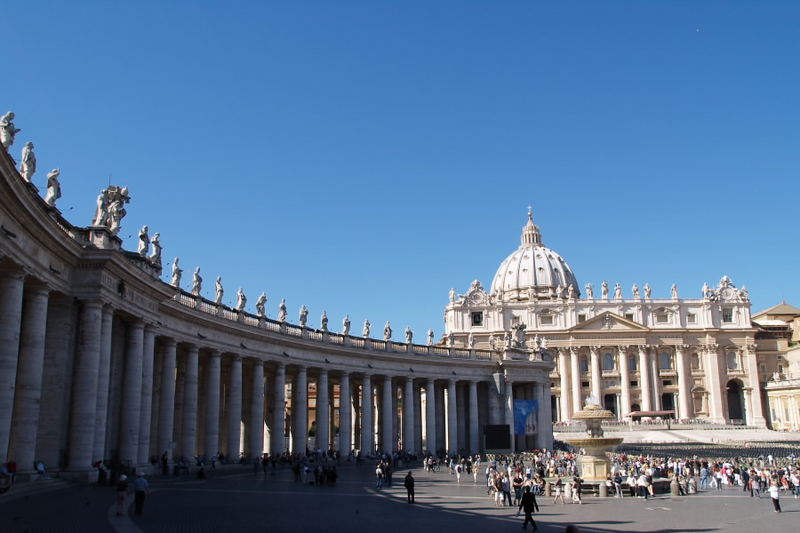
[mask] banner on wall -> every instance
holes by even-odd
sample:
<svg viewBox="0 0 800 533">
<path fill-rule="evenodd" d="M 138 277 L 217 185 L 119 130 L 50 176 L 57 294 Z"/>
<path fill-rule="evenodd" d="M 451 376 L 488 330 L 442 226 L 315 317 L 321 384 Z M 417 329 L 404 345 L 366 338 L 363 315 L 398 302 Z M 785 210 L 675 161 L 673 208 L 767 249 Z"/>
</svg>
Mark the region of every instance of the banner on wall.
<svg viewBox="0 0 800 533">
<path fill-rule="evenodd" d="M 538 419 L 538 400 L 514 400 L 514 435 L 533 435 L 537 433 Z"/>
</svg>

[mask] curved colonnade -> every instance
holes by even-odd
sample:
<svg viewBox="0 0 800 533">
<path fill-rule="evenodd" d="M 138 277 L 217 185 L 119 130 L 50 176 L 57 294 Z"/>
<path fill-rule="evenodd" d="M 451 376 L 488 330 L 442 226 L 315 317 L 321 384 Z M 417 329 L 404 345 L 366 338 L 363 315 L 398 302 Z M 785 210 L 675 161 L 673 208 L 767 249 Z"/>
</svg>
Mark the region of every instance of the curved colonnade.
<svg viewBox="0 0 800 533">
<path fill-rule="evenodd" d="M 73 227 L 56 208 L 45 203 L 34 185 L 22 179 L 5 149 L 0 152 L 0 462 L 15 460 L 21 473 L 32 469 L 34 459 L 77 479 L 91 479 L 97 459 L 116 460 L 128 465 L 143 465 L 166 451 L 170 457 L 210 456 L 220 451 L 229 456 L 336 449 L 345 454 L 355 448 L 366 454 L 398 450 L 413 453 L 442 449 L 472 453 L 484 450 L 483 427 L 490 424 L 509 424 L 513 449 L 552 446 L 549 373 L 555 364 L 530 354 L 416 345 L 342 335 L 281 323 L 228 308 L 175 288 L 160 280 L 161 268 L 139 254 L 122 250 L 122 241 L 103 227 Z M 513 436 L 514 399 L 538 399 L 537 434 Z"/>
</svg>

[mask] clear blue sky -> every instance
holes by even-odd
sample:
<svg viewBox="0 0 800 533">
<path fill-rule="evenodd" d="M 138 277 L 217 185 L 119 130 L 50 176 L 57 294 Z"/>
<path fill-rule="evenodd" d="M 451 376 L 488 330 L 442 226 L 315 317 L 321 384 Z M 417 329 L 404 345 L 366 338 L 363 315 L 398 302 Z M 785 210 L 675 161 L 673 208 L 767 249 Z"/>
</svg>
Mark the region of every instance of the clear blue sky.
<svg viewBox="0 0 800 533">
<path fill-rule="evenodd" d="M 336 330 L 348 312 L 357 331 L 365 317 L 379 327 L 389 318 L 399 339 L 408 324 L 421 336 L 429 326 L 442 335 L 442 314 L 450 286 L 464 292 L 475 277 L 488 286 L 500 261 L 517 247 L 527 205 L 532 204 L 546 244 L 566 257 L 581 283 L 621 282 L 628 296 L 631 284 L 649 282 L 657 296 L 666 296 L 673 281 L 685 296 L 697 296 L 704 280 L 714 285 L 724 273 L 749 287 L 756 311 L 785 299 L 800 306 L 798 218 L 800 2 L 594 1 L 395 1 L 208 2 L 4 2 L 0 107 L 16 111 L 18 134 L 14 157 L 28 139 L 36 144 L 39 167 L 35 182 L 42 187 L 48 169 L 60 166 L 63 196 L 58 205 L 74 224 L 89 224 L 98 192 L 110 181 L 129 186 L 133 198 L 121 234 L 128 249 L 135 249 L 137 229 L 144 224 L 161 233 L 166 261 L 180 255 L 187 287 L 192 269 L 200 264 L 210 296 L 215 275 L 222 274 L 228 304 L 242 285 L 252 304 L 263 289 L 269 294 L 268 313 L 275 317 L 279 300 L 286 297 L 292 321 L 303 303 L 314 325 L 325 308 Z"/>
</svg>

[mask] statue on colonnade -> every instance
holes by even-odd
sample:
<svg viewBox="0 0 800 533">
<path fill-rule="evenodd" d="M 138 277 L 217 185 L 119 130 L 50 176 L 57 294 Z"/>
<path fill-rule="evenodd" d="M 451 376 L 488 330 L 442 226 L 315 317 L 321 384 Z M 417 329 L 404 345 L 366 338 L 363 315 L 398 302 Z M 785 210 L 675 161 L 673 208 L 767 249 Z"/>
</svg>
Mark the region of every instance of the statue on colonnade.
<svg viewBox="0 0 800 533">
<path fill-rule="evenodd" d="M 265 292 L 263 292 L 259 297 L 256 302 L 256 310 L 257 314 L 260 318 L 264 318 L 266 316 L 265 311 L 265 307 L 267 300 L 267 296 Z"/>
<path fill-rule="evenodd" d="M 193 274 L 193 280 L 191 292 L 194 296 L 199 296 L 201 291 L 202 285 L 202 278 L 200 275 L 200 267 L 198 266 Z"/>
<path fill-rule="evenodd" d="M 0 144 L 7 150 L 14 142 L 16 134 L 22 131 L 14 126 L 13 120 L 15 119 L 15 114 L 11 111 L 9 111 L 0 118 Z"/>
<path fill-rule="evenodd" d="M 24 180 L 30 183 L 36 170 L 36 158 L 34 152 L 34 146 L 32 142 L 27 142 L 24 146 L 22 152 L 20 168 L 20 173 Z"/>
<path fill-rule="evenodd" d="M 180 288 L 180 284 L 183 271 L 179 266 L 179 258 L 175 257 L 172 268 L 171 283 L 172 287 Z"/>
<path fill-rule="evenodd" d="M 50 171 L 47 176 L 47 192 L 45 197 L 45 201 L 49 206 L 54 207 L 56 206 L 56 200 L 62 197 L 59 179 L 60 169 L 57 168 Z"/>
</svg>

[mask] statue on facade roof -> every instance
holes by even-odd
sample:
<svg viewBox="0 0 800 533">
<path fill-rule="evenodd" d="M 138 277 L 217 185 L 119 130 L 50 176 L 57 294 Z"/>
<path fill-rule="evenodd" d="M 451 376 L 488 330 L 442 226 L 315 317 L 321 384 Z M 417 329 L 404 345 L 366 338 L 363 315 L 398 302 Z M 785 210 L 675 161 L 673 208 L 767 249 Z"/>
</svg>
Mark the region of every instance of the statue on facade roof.
<svg viewBox="0 0 800 533">
<path fill-rule="evenodd" d="M 453 332 L 449 332 L 447 335 L 446 341 L 446 345 L 449 347 L 453 347 L 455 344 L 455 336 Z"/>
<path fill-rule="evenodd" d="M 256 311 L 259 318 L 264 318 L 266 315 L 265 311 L 265 307 L 267 300 L 267 296 L 265 292 L 262 292 L 256 302 Z"/>
<path fill-rule="evenodd" d="M 593 287 L 591 283 L 587 283 L 585 286 L 586 293 L 586 297 L 589 299 L 593 299 L 594 298 Z"/>
<path fill-rule="evenodd" d="M 301 327 L 306 327 L 307 323 L 308 313 L 308 308 L 304 305 L 302 305 L 299 312 L 299 323 Z"/>
<path fill-rule="evenodd" d="M 32 142 L 27 142 L 24 146 L 22 150 L 20 169 L 20 173 L 24 180 L 30 183 L 36 170 L 36 157 L 34 153 L 34 146 Z"/>
<path fill-rule="evenodd" d="M 527 326 L 523 323 L 519 323 L 512 327 L 514 331 L 513 338 L 513 347 L 520 348 L 525 348 L 526 344 L 525 330 Z"/>
<path fill-rule="evenodd" d="M 371 325 L 369 321 L 370 320 L 365 319 L 362 331 L 362 334 L 364 338 L 368 338 L 370 334 Z"/>
<path fill-rule="evenodd" d="M 652 290 L 649 284 L 650 283 L 645 283 L 644 287 L 645 297 L 647 300 L 651 299 L 651 292 Z"/>
<path fill-rule="evenodd" d="M 56 206 L 56 202 L 61 196 L 61 189 L 59 180 L 60 170 L 57 168 L 50 171 L 47 175 L 47 192 L 45 197 L 45 201 L 49 206 L 54 207 Z"/>
<path fill-rule="evenodd" d="M 219 306 L 222 302 L 224 291 L 222 283 L 221 276 L 217 276 L 215 283 L 215 305 Z"/>
<path fill-rule="evenodd" d="M 144 225 L 140 230 L 138 237 L 139 241 L 138 246 L 138 254 L 144 258 L 147 254 L 147 250 L 149 245 L 148 226 Z"/>
<path fill-rule="evenodd" d="M 749 292 L 747 288 L 743 285 L 739 291 L 739 295 L 742 301 L 747 302 L 749 301 Z"/>
<path fill-rule="evenodd" d="M 567 296 L 569 300 L 573 300 L 575 296 L 575 289 L 574 284 L 570 283 L 567 288 Z"/>
<path fill-rule="evenodd" d="M 615 285 L 614 292 L 614 298 L 617 299 L 622 299 L 622 291 L 620 283 L 616 283 Z"/>
<path fill-rule="evenodd" d="M 173 287 L 180 288 L 180 284 L 183 271 L 179 266 L 179 258 L 175 257 L 172 268 L 171 284 Z"/>
<path fill-rule="evenodd" d="M 407 344 L 411 344 L 413 340 L 413 332 L 409 326 L 405 329 L 405 334 L 406 342 Z"/>
<path fill-rule="evenodd" d="M 284 299 L 282 299 L 279 305 L 278 320 L 278 322 L 282 323 L 285 322 L 288 312 L 287 314 L 287 309 L 285 301 L 285 297 Z"/>
<path fill-rule="evenodd" d="M 702 292 L 702 298 L 704 299 L 708 299 L 713 295 L 713 291 L 710 287 L 707 282 L 704 282 L 701 290 Z"/>
<path fill-rule="evenodd" d="M 601 285 L 601 295 L 603 299 L 608 299 L 608 285 L 607 281 L 604 280 Z"/>
<path fill-rule="evenodd" d="M 194 272 L 193 277 L 191 293 L 195 296 L 199 296 L 201 292 L 202 286 L 202 278 L 200 275 L 200 267 L 198 266 Z"/>
<path fill-rule="evenodd" d="M 13 120 L 15 119 L 15 114 L 11 111 L 9 111 L 0 118 L 0 144 L 2 144 L 3 148 L 8 149 L 13 144 L 16 134 L 22 131 L 14 126 Z"/>
<path fill-rule="evenodd" d="M 243 288 L 239 287 L 236 294 L 237 301 L 236 305 L 236 309 L 238 312 L 242 312 L 246 305 L 247 299 L 245 293 L 243 292 Z"/>
<path fill-rule="evenodd" d="M 390 341 L 392 336 L 392 331 L 389 320 L 387 321 L 384 327 L 384 340 L 386 341 Z"/>
<path fill-rule="evenodd" d="M 325 310 L 323 310 L 323 312 L 321 316 L 321 329 L 324 333 L 328 331 L 328 318 Z"/>
<path fill-rule="evenodd" d="M 152 245 L 152 250 L 150 254 L 149 259 L 155 266 L 161 267 L 162 261 L 162 247 L 160 241 L 160 233 L 156 232 L 150 240 L 150 244 Z"/>
<path fill-rule="evenodd" d="M 454 288 L 451 288 L 449 292 L 449 300 L 451 304 L 456 302 L 456 292 Z"/>
<path fill-rule="evenodd" d="M 350 334 L 351 326 L 351 320 L 349 319 L 349 315 L 346 315 L 343 320 L 343 324 L 342 335 L 347 336 Z"/>
<path fill-rule="evenodd" d="M 562 284 L 558 283 L 555 290 L 555 298 L 560 299 L 563 297 L 563 289 Z"/>
<path fill-rule="evenodd" d="M 433 329 L 429 329 L 427 332 L 427 345 L 429 346 L 433 345 L 434 339 L 434 333 Z"/>
<path fill-rule="evenodd" d="M 120 188 L 116 187 L 111 187 L 108 189 L 109 193 L 108 216 L 109 231 L 116 236 L 121 228 L 121 221 L 128 212 L 124 209 L 124 204 L 131 202 L 127 187 Z"/>
<path fill-rule="evenodd" d="M 674 299 L 678 299 L 678 291 L 677 286 L 676 284 L 672 284 L 671 289 L 671 298 Z"/>
<path fill-rule="evenodd" d="M 637 299 L 641 299 L 640 290 L 637 284 L 633 284 L 632 288 L 632 292 L 633 298 Z"/>
<path fill-rule="evenodd" d="M 108 222 L 108 211 L 109 203 L 108 190 L 103 188 L 98 196 L 96 202 L 96 211 L 92 223 L 93 226 L 107 226 Z"/>
</svg>

